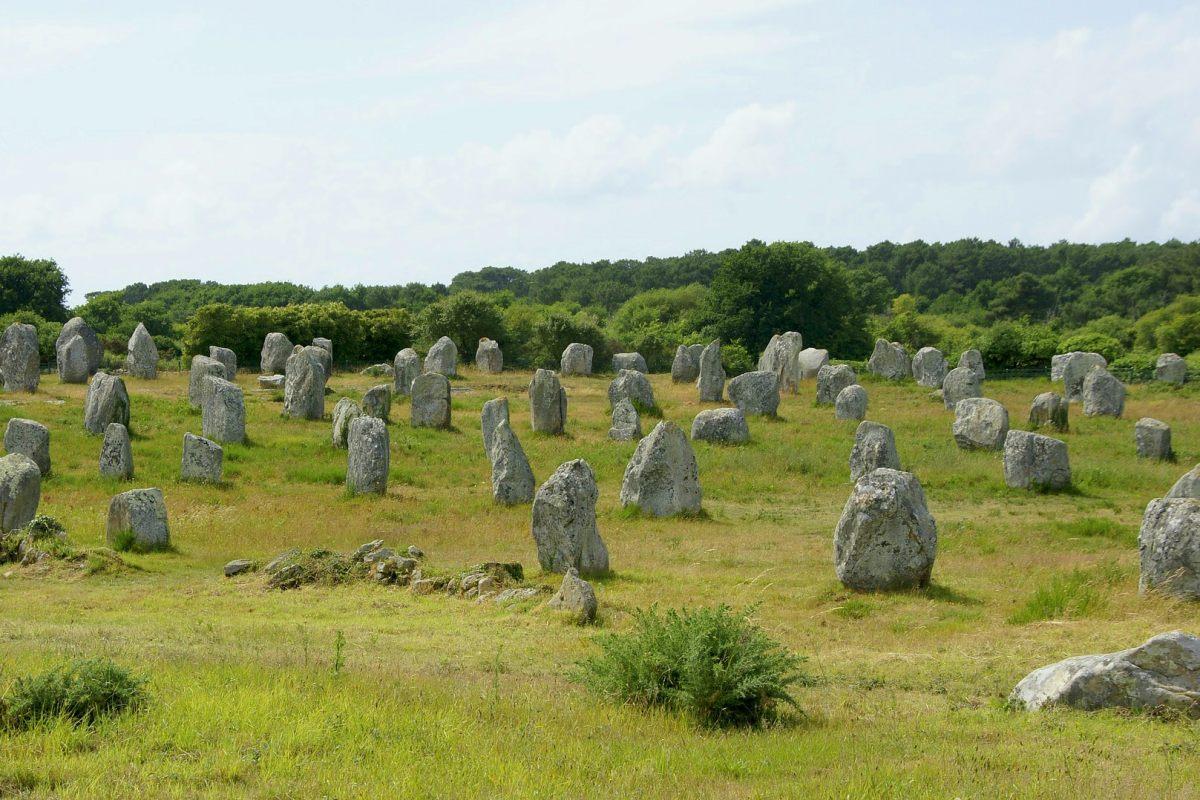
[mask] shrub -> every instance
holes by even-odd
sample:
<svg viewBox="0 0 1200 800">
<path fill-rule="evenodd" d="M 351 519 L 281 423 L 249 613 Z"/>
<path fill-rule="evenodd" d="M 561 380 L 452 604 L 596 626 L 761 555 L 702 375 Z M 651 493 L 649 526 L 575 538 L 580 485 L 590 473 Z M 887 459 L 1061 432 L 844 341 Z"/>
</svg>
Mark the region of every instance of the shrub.
<svg viewBox="0 0 1200 800">
<path fill-rule="evenodd" d="M 1074 351 L 1095 352 L 1103 356 L 1107 361 L 1112 362 L 1124 353 L 1124 349 L 1119 341 L 1110 336 L 1098 333 L 1081 332 L 1063 337 L 1059 344 L 1059 352 L 1065 353 Z"/>
<path fill-rule="evenodd" d="M 757 362 L 753 355 L 739 342 L 722 343 L 721 352 L 721 360 L 728 377 L 732 378 L 757 368 Z"/>
<path fill-rule="evenodd" d="M 146 702 L 145 681 L 106 659 L 75 661 L 40 674 L 18 679 L 0 701 L 0 722 L 6 729 L 23 730 L 50 718 L 62 718 L 76 724 L 90 724 L 103 717 L 139 708 Z"/>
<path fill-rule="evenodd" d="M 796 706 L 788 687 L 808 680 L 799 669 L 804 659 L 785 650 L 749 619 L 752 608 L 738 612 L 723 606 L 693 610 L 669 610 L 662 615 L 655 609 L 636 611 L 633 631 L 604 636 L 597 641 L 603 652 L 582 662 L 580 680 L 593 691 L 613 700 L 645 707 L 659 707 L 685 713 L 703 725 L 716 727 L 757 725 L 777 718 L 780 705 Z"/>
</svg>

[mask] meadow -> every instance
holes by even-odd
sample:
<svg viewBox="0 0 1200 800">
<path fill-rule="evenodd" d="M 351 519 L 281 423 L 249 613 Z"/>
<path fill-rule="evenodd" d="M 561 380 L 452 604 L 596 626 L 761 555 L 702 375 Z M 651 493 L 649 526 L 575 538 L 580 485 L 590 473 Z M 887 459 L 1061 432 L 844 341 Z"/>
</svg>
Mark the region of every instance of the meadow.
<svg viewBox="0 0 1200 800">
<path fill-rule="evenodd" d="M 939 532 L 939 553 L 929 589 L 889 594 L 849 593 L 834 578 L 832 532 L 851 487 L 847 462 L 856 426 L 813 404 L 815 381 L 783 399 L 778 420 L 751 419 L 752 443 L 734 448 L 695 443 L 707 515 L 699 519 L 647 519 L 623 512 L 617 499 L 623 470 L 637 443 L 608 441 L 607 376 L 563 378 L 569 397 L 568 435 L 545 437 L 530 432 L 526 371 L 483 376 L 466 367 L 454 385 L 454 431 L 412 430 L 403 397 L 392 406 L 390 489 L 385 497 L 348 497 L 343 487 L 347 456 L 330 445 L 330 423 L 283 419 L 279 393 L 258 388 L 251 373 L 237 376 L 247 396 L 247 444 L 226 446 L 225 484 L 206 487 L 178 482 L 182 435 L 200 431 L 200 415 L 186 404 L 186 373 L 145 381 L 129 378 L 136 477 L 130 485 L 97 474 L 100 440 L 83 434 L 83 388 L 45 375 L 37 395 L 0 394 L 0 427 L 11 417 L 35 418 L 52 428 L 53 475 L 43 482 L 41 512 L 59 519 L 77 546 L 101 547 L 109 497 L 130 487 L 157 486 L 167 495 L 173 551 L 125 556 L 127 570 L 93 575 L 60 566 L 5 567 L 0 583 L 0 685 L 71 658 L 105 656 L 147 677 L 152 700 L 144 710 L 78 729 L 63 722 L 0 735 L 0 797 L 433 797 L 460 796 L 605 798 L 930 797 L 1199 797 L 1200 722 L 1116 713 L 1011 712 L 1004 697 L 1028 671 L 1070 655 L 1123 649 L 1172 628 L 1200 634 L 1196 605 L 1138 592 L 1137 532 L 1143 509 L 1200 459 L 1200 389 L 1131 385 L 1123 419 L 1087 418 L 1073 404 L 1069 445 L 1075 488 L 1047 495 L 1005 488 L 1000 453 L 958 451 L 950 434 L 953 416 L 916 384 L 862 380 L 870 395 L 868 418 L 893 427 L 904 468 L 921 480 Z M 540 483 L 563 461 L 582 456 L 598 473 L 599 523 L 615 573 L 597 582 L 600 624 L 582 628 L 546 611 L 543 599 L 505 606 L 364 584 L 270 592 L 260 574 L 224 579 L 221 566 L 233 558 L 266 559 L 293 545 L 348 550 L 377 537 L 394 547 L 420 546 L 432 567 L 455 571 L 482 561 L 521 561 L 534 583 L 559 584 L 538 570 L 528 506 L 494 506 L 478 423 L 484 401 L 508 395 L 512 420 Z M 803 713 L 766 730 L 712 732 L 673 715 L 608 704 L 570 679 L 599 634 L 628 627 L 631 609 L 718 604 L 754 605 L 757 623 L 807 660 L 810 683 L 794 692 Z M 1136 459 L 1132 425 L 1144 415 L 1172 424 L 1177 464 Z M 988 381 L 984 392 L 1007 406 L 1014 427 L 1023 427 L 1032 396 L 1055 387 L 1045 378 Z M 699 405 L 694 387 L 651 376 L 664 416 L 688 430 Z M 357 397 L 381 379 L 337 373 L 327 412 L 341 395 Z"/>
</svg>

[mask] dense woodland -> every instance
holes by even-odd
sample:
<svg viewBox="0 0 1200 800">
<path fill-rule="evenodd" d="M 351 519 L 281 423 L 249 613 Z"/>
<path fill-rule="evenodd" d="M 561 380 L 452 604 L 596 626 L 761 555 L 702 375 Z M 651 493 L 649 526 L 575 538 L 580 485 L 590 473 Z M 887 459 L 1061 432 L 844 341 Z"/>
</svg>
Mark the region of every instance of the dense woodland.
<svg viewBox="0 0 1200 800">
<path fill-rule="evenodd" d="M 569 341 L 592 343 L 601 359 L 613 351 L 639 350 L 654 369 L 666 369 L 678 343 L 722 338 L 729 370 L 746 370 L 773 332 L 792 329 L 803 332 L 806 342 L 848 360 L 864 359 L 877 335 L 915 347 L 934 344 L 952 356 L 966 347 L 980 347 L 991 369 L 1045 368 L 1054 353 L 1072 349 L 1095 350 L 1130 370 L 1145 369 L 1159 352 L 1200 352 L 1200 242 L 1029 245 L 969 239 L 945 243 L 881 243 L 865 248 L 819 248 L 807 243 L 750 241 L 741 248 L 718 252 L 694 251 L 677 257 L 557 264 L 529 272 L 510 267 L 489 267 L 456 275 L 449 285 L 332 286 L 316 289 L 285 282 L 230 285 L 194 280 L 173 280 L 90 294 L 78 309 L 65 308 L 68 280 L 54 260 L 0 257 L 0 322 L 16 318 L 38 323 L 48 361 L 59 324 L 78 313 L 101 334 L 116 359 L 137 322 L 145 322 L 164 355 L 188 355 L 218 343 L 235 349 L 244 363 L 256 363 L 263 334 L 277 329 L 299 342 L 321 334 L 336 341 L 338 360 L 347 363 L 389 360 L 403 345 L 425 346 L 441 335 L 450 335 L 469 358 L 480 335 L 498 339 L 513 366 L 553 365 Z"/>
</svg>

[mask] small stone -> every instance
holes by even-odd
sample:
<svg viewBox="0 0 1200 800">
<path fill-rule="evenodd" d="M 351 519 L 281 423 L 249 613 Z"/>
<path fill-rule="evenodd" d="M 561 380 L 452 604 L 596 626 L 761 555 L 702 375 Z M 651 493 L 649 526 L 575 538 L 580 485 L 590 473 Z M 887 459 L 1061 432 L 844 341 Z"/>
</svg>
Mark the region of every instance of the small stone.
<svg viewBox="0 0 1200 800">
<path fill-rule="evenodd" d="M 608 553 L 597 529 L 595 510 L 598 494 L 594 472 L 582 458 L 563 463 L 538 490 L 534 499 L 532 513 L 532 534 L 537 547 L 539 562 L 543 570 L 562 573 L 574 567 L 582 574 L 606 573 L 609 569 Z"/>
<path fill-rule="evenodd" d="M 640 416 L 634 404 L 627 398 L 621 398 L 613 405 L 612 414 L 612 423 L 608 433 L 609 439 L 617 441 L 631 441 L 640 439 L 642 435 Z"/>
<path fill-rule="evenodd" d="M 428 372 L 417 377 L 412 384 L 411 423 L 412 427 L 422 427 L 446 429 L 451 428 L 451 395 L 449 381 L 442 373 Z"/>
<path fill-rule="evenodd" d="M 722 402 L 724 398 L 724 386 L 726 375 L 721 362 L 721 345 L 719 340 L 715 340 L 705 347 L 700 358 L 700 369 L 697 384 L 700 402 Z"/>
<path fill-rule="evenodd" d="M 551 370 L 537 369 L 528 389 L 530 404 L 532 429 L 536 432 L 555 435 L 559 435 L 564 432 L 567 413 L 567 397 L 559 379 Z"/>
<path fill-rule="evenodd" d="M 350 421 L 347 440 L 348 460 L 346 483 L 347 489 L 351 494 L 386 494 L 390 459 L 389 433 L 384 422 L 376 417 L 362 416 Z"/>
<path fill-rule="evenodd" d="M 936 556 L 937 542 L 936 525 L 926 506 L 925 496 L 918 480 L 910 473 L 889 469 L 878 469 L 858 479 L 845 507 L 834 534 L 834 558 L 837 577 L 848 588 L 863 591 L 894 590 L 928 585 Z"/>
<path fill-rule="evenodd" d="M 18 418 L 8 420 L 4 436 L 4 446 L 7 453 L 20 453 L 32 459 L 37 465 L 42 476 L 50 475 L 51 470 L 50 433 L 47 427 L 33 420 Z"/>
<path fill-rule="evenodd" d="M 394 361 L 394 389 L 398 395 L 410 395 L 412 390 L 412 384 L 422 371 L 421 359 L 418 353 L 411 348 L 404 348 L 396 354 Z"/>
<path fill-rule="evenodd" d="M 641 371 L 626 369 L 622 369 L 608 387 L 608 395 L 610 406 L 614 407 L 622 399 L 628 400 L 638 409 L 649 412 L 658 409 L 652 387 L 646 375 Z"/>
<path fill-rule="evenodd" d="M 703 409 L 694 419 L 691 431 L 692 441 L 706 441 L 719 444 L 740 444 L 750 441 L 750 432 L 743 412 L 737 408 Z"/>
<path fill-rule="evenodd" d="M 648 368 L 644 358 L 640 353 L 633 352 L 631 353 L 618 353 L 613 355 L 612 360 L 612 371 L 617 374 L 623 370 L 637 371 L 643 374 L 648 374 Z"/>
<path fill-rule="evenodd" d="M 737 405 L 744 415 L 775 416 L 780 402 L 780 390 L 779 379 L 774 371 L 753 371 L 736 376 L 729 383 L 728 391 L 729 399 Z"/>
<path fill-rule="evenodd" d="M 1083 383 L 1082 397 L 1085 416 L 1110 416 L 1118 418 L 1123 414 L 1126 390 L 1123 384 L 1103 367 L 1096 366 L 1089 371 Z"/>
<path fill-rule="evenodd" d="M 457 373 L 458 350 L 453 340 L 446 336 L 442 336 L 430 349 L 425 357 L 424 368 L 425 373 L 436 373 L 448 377 L 455 377 Z"/>
<path fill-rule="evenodd" d="M 698 478 L 698 468 L 694 453 L 686 436 L 672 421 L 661 421 L 638 445 L 625 471 L 620 494 L 621 506 L 635 506 L 645 513 L 654 516 L 668 516 L 699 513 L 701 507 L 701 490 Z"/>
<path fill-rule="evenodd" d="M 386 423 L 390 421 L 390 414 L 392 399 L 392 387 L 387 384 L 380 384 L 369 389 L 363 396 L 362 411 L 364 415 L 374 417 Z"/>
<path fill-rule="evenodd" d="M 882 468 L 893 470 L 900 470 L 901 466 L 893 432 L 888 426 L 870 421 L 862 421 L 856 430 L 854 443 L 849 460 L 851 479 L 856 481 L 876 470 Z"/>
<path fill-rule="evenodd" d="M 595 621 L 598 605 L 594 590 L 590 583 L 580 578 L 576 568 L 569 568 L 565 574 L 560 588 L 548 603 L 548 608 L 570 614 L 579 624 L 587 624 Z"/>
<path fill-rule="evenodd" d="M 181 468 L 181 480 L 188 481 L 218 483 L 222 480 L 223 464 L 223 449 L 217 444 L 207 439 L 186 432 L 183 441 L 183 448 Z"/>
<path fill-rule="evenodd" d="M 395 374 L 394 368 L 392 364 L 384 363 L 378 363 L 364 368 L 359 374 L 370 377 L 385 377 L 394 378 Z"/>
<path fill-rule="evenodd" d="M 858 384 L 854 384 L 843 389 L 837 396 L 835 403 L 835 419 L 860 421 L 864 419 L 868 408 L 868 396 L 865 388 Z"/>
<path fill-rule="evenodd" d="M 91 380 L 86 394 L 84 408 L 84 427 L 87 432 L 96 435 L 104 434 L 109 424 L 116 421 L 128 429 L 130 418 L 130 403 L 128 393 L 122 378 L 99 371 Z"/>
<path fill-rule="evenodd" d="M 843 389 L 858 382 L 856 374 L 852 368 L 847 365 L 836 365 L 826 364 L 819 369 L 817 376 L 817 388 L 816 401 L 818 405 L 835 405 L 837 397 Z"/>
<path fill-rule="evenodd" d="M 437 581 L 433 579 L 423 578 L 411 581 L 410 586 L 411 592 L 415 595 L 429 595 L 434 593 L 437 589 Z"/>
<path fill-rule="evenodd" d="M 503 371 L 503 355 L 498 342 L 485 337 L 479 340 L 475 358 L 476 369 L 480 372 L 486 374 L 497 374 Z"/>
<path fill-rule="evenodd" d="M 131 376 L 143 379 L 156 379 L 159 355 L 155 342 L 143 323 L 139 323 L 137 327 L 131 336 L 127 344 L 126 369 Z"/>
<path fill-rule="evenodd" d="M 593 349 L 590 345 L 579 343 L 571 343 L 564 349 L 560 361 L 560 372 L 563 376 L 574 375 L 588 376 L 592 374 Z"/>
<path fill-rule="evenodd" d="M 12 453 L 0 458 L 0 535 L 23 528 L 35 518 L 40 501 L 41 472 L 34 460 L 21 453 Z"/>
<path fill-rule="evenodd" d="M 1174 460 L 1174 455 L 1171 442 L 1171 428 L 1166 424 L 1156 419 L 1146 417 L 1139 420 L 1135 426 L 1135 443 L 1138 457 L 1159 460 Z"/>
<path fill-rule="evenodd" d="M 377 551 L 383 549 L 384 540 L 380 539 L 375 539 L 359 546 L 351 555 L 351 561 L 356 562 L 361 562 L 366 561 L 368 556 Z"/>
<path fill-rule="evenodd" d="M 104 438 L 99 457 L 99 472 L 101 476 L 121 480 L 128 480 L 132 478 L 134 470 L 130 438 L 126 426 L 120 423 L 109 423 L 104 432 Z"/>
<path fill-rule="evenodd" d="M 161 490 L 156 488 L 131 490 L 117 495 L 111 499 L 107 522 L 107 541 L 110 547 L 118 549 L 127 544 L 138 550 L 153 550 L 170 546 L 170 539 L 166 506 Z"/>
<path fill-rule="evenodd" d="M 1188 370 L 1186 361 L 1176 353 L 1166 353 L 1159 356 L 1156 362 L 1155 373 L 1155 381 L 1178 385 L 1184 384 L 1187 379 Z"/>
<path fill-rule="evenodd" d="M 921 347 L 914 356 L 911 364 L 913 377 L 920 386 L 937 389 L 941 387 L 948 370 L 948 362 L 941 351 L 933 347 Z"/>
<path fill-rule="evenodd" d="M 284 388 L 286 380 L 286 376 L 282 374 L 277 374 L 273 375 L 258 375 L 257 382 L 260 388 L 269 389 L 280 389 Z"/>
<path fill-rule="evenodd" d="M 407 552 L 410 558 L 415 559 L 420 559 L 424 558 L 424 552 L 418 547 L 414 545 L 410 545 L 407 549 Z"/>
<path fill-rule="evenodd" d="M 1029 426 L 1035 429 L 1046 427 L 1059 432 L 1067 432 L 1069 426 L 1068 422 L 1069 404 L 1062 396 L 1053 392 L 1045 392 L 1036 396 L 1031 405 L 1029 416 Z"/>
<path fill-rule="evenodd" d="M 1004 472 L 1006 484 L 1011 488 L 1022 489 L 1041 489 L 1060 490 L 1071 485 L 1071 473 L 1066 442 L 1039 434 L 1017 430 L 1009 430 L 1005 438 L 1004 451 Z"/>
<path fill-rule="evenodd" d="M 299 548 L 293 547 L 277 555 L 273 558 L 263 567 L 263 571 L 268 574 L 274 575 L 300 557 L 302 554 Z"/>
<path fill-rule="evenodd" d="M 225 564 L 223 571 L 225 577 L 230 578 L 244 573 L 253 571 L 255 566 L 255 562 L 247 559 L 236 559 Z"/>
</svg>

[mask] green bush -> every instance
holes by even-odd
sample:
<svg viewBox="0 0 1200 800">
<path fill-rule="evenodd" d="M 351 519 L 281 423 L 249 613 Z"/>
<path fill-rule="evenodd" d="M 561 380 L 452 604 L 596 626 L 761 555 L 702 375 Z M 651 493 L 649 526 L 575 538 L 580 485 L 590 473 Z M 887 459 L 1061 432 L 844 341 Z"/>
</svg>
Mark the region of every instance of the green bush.
<svg viewBox="0 0 1200 800">
<path fill-rule="evenodd" d="M 1098 333 L 1082 332 L 1063 337 L 1059 344 L 1059 352 L 1065 353 L 1074 351 L 1095 352 L 1103 356 L 1108 362 L 1112 362 L 1124 354 L 1124 348 L 1119 341 L 1110 336 Z"/>
<path fill-rule="evenodd" d="M 62 718 L 76 724 L 90 724 L 103 717 L 139 708 L 147 701 L 144 681 L 106 659 L 75 661 L 40 674 L 17 679 L 0 701 L 0 723 L 7 729 L 22 730 L 48 719 Z"/>
<path fill-rule="evenodd" d="M 703 725 L 716 727 L 756 725 L 776 719 L 781 705 L 797 707 L 788 687 L 809 680 L 799 669 L 804 659 L 785 650 L 749 619 L 752 609 L 736 612 L 726 606 L 693 610 L 668 610 L 662 615 L 655 609 L 636 611 L 633 631 L 603 636 L 597 640 L 602 652 L 582 662 L 580 680 L 593 691 L 612 700 L 644 707 L 659 707 L 687 714 Z"/>
<path fill-rule="evenodd" d="M 722 365 L 726 372 L 727 377 L 731 378 L 756 369 L 758 360 L 739 342 L 722 343 L 721 350 L 721 357 Z"/>
</svg>

